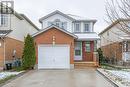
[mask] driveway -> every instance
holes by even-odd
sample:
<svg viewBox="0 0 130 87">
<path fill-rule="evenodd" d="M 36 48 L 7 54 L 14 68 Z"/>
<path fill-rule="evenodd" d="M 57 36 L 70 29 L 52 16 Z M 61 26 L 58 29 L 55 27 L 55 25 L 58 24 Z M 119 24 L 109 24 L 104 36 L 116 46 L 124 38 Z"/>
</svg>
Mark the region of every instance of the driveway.
<svg viewBox="0 0 130 87">
<path fill-rule="evenodd" d="M 115 87 L 110 83 L 103 77 L 97 72 L 96 71 L 95 69 L 75 69 L 73 70 L 36 70 L 30 71 L 22 76 L 18 78 L 3 86 L 4 87 Z"/>
</svg>

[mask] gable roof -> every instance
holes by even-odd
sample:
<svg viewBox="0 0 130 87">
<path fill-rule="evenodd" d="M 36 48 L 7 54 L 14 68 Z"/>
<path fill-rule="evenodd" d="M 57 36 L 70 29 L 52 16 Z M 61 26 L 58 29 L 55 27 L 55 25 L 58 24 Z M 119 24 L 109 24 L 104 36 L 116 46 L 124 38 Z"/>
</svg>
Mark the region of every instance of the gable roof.
<svg viewBox="0 0 130 87">
<path fill-rule="evenodd" d="M 100 35 L 107 31 L 117 24 L 122 21 L 130 21 L 130 19 L 119 19 L 115 21 L 110 25 L 102 31 L 98 34 Z"/>
<path fill-rule="evenodd" d="M 34 37 L 44 32 L 53 28 L 55 28 L 71 36 L 75 38 L 79 38 L 77 36 L 72 33 L 67 31 L 67 30 L 61 28 L 54 25 L 52 25 L 48 27 L 37 32 L 32 35 L 32 37 Z"/>
<path fill-rule="evenodd" d="M 20 14 L 25 20 L 35 28 L 38 30 L 40 29 L 28 18 L 28 17 L 23 14 Z"/>
<path fill-rule="evenodd" d="M 13 16 L 14 14 L 18 19 L 23 20 L 25 20 L 30 24 L 37 30 L 39 30 L 39 28 L 34 24 L 32 22 L 28 17 L 23 14 L 20 14 L 18 13 L 13 9 L 5 5 L 0 2 L 0 7 L 1 5 L 5 7 L 6 8 L 4 9 L 9 8 L 9 10 L 13 12 Z M 0 10 L 1 12 L 1 8 Z"/>
<path fill-rule="evenodd" d="M 71 20 L 75 20 L 75 19 L 61 12 L 57 10 L 53 12 L 39 19 L 40 24 L 42 21 L 43 20 L 53 15 L 58 14 L 59 14 Z"/>
<path fill-rule="evenodd" d="M 82 17 L 77 15 L 69 14 L 65 14 L 73 18 L 77 21 L 81 21 L 90 22 L 96 23 L 97 20 L 95 19 L 89 19 L 85 17 Z"/>
<path fill-rule="evenodd" d="M 57 10 L 39 19 L 39 22 L 42 23 L 42 19 L 43 20 L 53 15 L 58 14 L 59 14 L 73 21 L 81 21 L 90 22 L 90 21 L 94 23 L 96 23 L 97 20 L 95 19 L 88 19 L 84 17 L 82 17 L 75 15 L 69 14 L 65 14 Z"/>
</svg>

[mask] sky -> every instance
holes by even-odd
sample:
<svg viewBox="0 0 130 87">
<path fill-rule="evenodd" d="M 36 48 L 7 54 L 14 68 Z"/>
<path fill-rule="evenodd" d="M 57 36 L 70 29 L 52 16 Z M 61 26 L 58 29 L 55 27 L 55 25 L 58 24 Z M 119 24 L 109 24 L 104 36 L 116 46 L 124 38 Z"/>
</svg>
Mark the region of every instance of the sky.
<svg viewBox="0 0 130 87">
<path fill-rule="evenodd" d="M 105 0 L 14 0 L 14 7 L 15 11 L 19 12 L 17 13 L 22 13 L 26 15 L 34 24 L 40 28 L 41 28 L 41 24 L 39 22 L 39 18 L 40 18 L 56 10 L 58 10 L 66 14 L 71 14 L 75 15 L 82 16 L 89 19 L 96 19 L 97 21 L 94 27 L 95 32 L 99 33 L 100 32 L 107 27 L 108 24 L 105 21 L 106 17 L 105 12 L 106 14 L 105 9 Z"/>
</svg>

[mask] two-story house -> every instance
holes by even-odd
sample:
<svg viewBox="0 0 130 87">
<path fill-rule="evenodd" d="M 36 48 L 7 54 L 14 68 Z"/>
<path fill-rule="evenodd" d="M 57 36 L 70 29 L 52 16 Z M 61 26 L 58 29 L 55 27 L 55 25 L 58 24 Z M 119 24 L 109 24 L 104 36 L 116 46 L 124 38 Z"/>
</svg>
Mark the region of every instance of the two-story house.
<svg viewBox="0 0 130 87">
<path fill-rule="evenodd" d="M 24 36 L 25 38 L 27 34 L 32 34 L 38 31 L 39 30 L 24 14 L 20 14 L 16 12 L 12 13 L 14 14 L 4 14 L 6 13 L 2 14 L 1 12 L 0 17 L 0 68 L 2 69 L 6 67 L 4 66 L 8 63 L 13 63 L 15 59 L 22 58 L 22 55 L 24 43 Z"/>
<path fill-rule="evenodd" d="M 108 61 L 112 61 L 116 64 L 126 64 L 130 62 L 130 26 L 129 28 L 130 23 L 130 19 L 119 19 L 115 21 L 112 24 L 107 27 L 101 32 L 100 31 L 99 35 L 101 39 L 100 42 L 101 46 L 100 46 L 102 50 L 104 55 Z"/>
<path fill-rule="evenodd" d="M 83 17 L 78 16 L 69 14 L 65 14 L 57 10 L 39 19 L 40 23 L 41 23 L 42 29 L 38 32 L 32 35 L 34 37 L 36 44 L 37 61 L 38 67 L 39 69 L 50 68 L 74 68 L 74 65 L 77 61 L 77 63 L 82 62 L 94 62 L 94 51 L 96 51 L 97 41 L 99 39 L 98 35 L 94 32 L 94 25 L 96 22 L 96 20 L 91 19 L 87 19 Z"/>
</svg>

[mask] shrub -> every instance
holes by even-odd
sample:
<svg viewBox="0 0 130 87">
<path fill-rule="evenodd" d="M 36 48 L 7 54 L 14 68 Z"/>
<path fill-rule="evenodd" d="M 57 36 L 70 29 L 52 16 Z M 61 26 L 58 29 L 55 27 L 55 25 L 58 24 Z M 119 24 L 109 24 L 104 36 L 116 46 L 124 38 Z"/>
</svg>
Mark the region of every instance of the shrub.
<svg viewBox="0 0 130 87">
<path fill-rule="evenodd" d="M 105 60 L 104 59 L 103 53 L 100 47 L 97 51 L 99 56 L 99 64 L 102 65 L 100 64 L 104 63 Z"/>
<path fill-rule="evenodd" d="M 36 60 L 35 47 L 34 41 L 32 37 L 28 34 L 24 41 L 24 47 L 22 61 L 22 65 L 23 69 L 32 69 L 34 67 Z"/>
</svg>

